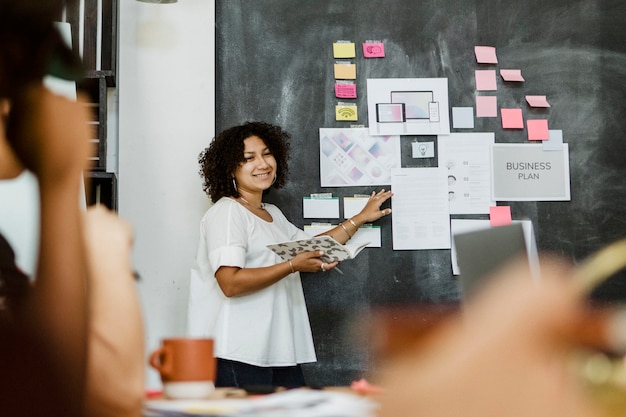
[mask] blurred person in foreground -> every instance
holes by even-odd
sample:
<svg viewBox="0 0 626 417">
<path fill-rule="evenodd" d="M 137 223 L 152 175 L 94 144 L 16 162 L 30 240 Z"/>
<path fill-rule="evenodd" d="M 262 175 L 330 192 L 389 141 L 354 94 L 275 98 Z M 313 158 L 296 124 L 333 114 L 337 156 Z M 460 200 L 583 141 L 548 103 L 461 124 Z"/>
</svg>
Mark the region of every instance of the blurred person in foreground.
<svg viewBox="0 0 626 417">
<path fill-rule="evenodd" d="M 43 76 L 55 68 L 67 73 L 81 73 L 82 69 L 73 59 L 53 24 L 53 20 L 61 15 L 62 1 L 0 0 L 0 180 L 11 180 L 27 168 L 36 176 L 39 185 L 40 225 L 38 258 L 35 277 L 28 277 L 15 265 L 15 256 L 9 242 L 0 235 L 0 408 L 3 414 L 14 416 L 52 415 L 75 416 L 139 416 L 141 412 L 144 367 L 142 322 L 134 286 L 131 259 L 132 233 L 128 225 L 103 207 L 81 211 L 79 203 L 83 172 L 87 167 L 90 145 L 89 114 L 83 99 L 71 101 L 50 92 L 42 84 Z"/>
<path fill-rule="evenodd" d="M 597 417 L 605 415 L 585 387 L 581 376 L 572 365 L 572 357 L 583 348 L 579 332 L 589 313 L 585 301 L 571 287 L 572 268 L 557 260 L 542 263 L 542 280 L 534 283 L 527 267 L 519 263 L 500 269 L 484 290 L 464 306 L 461 314 L 450 314 L 410 347 L 389 359 L 380 369 L 377 382 L 387 390 L 382 397 L 381 417 L 423 416 L 438 417 L 476 417 L 493 416 L 522 417 Z M 598 346 L 602 347 L 602 340 L 597 340 Z"/>
</svg>

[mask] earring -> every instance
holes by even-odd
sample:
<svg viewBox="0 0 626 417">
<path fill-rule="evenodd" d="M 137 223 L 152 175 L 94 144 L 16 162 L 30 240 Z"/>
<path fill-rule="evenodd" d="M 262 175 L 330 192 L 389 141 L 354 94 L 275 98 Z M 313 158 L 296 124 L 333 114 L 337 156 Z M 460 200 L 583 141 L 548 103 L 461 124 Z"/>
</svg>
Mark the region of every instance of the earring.
<svg viewBox="0 0 626 417">
<path fill-rule="evenodd" d="M 233 176 L 232 181 L 234 190 L 237 191 L 237 185 L 236 180 Z"/>
</svg>

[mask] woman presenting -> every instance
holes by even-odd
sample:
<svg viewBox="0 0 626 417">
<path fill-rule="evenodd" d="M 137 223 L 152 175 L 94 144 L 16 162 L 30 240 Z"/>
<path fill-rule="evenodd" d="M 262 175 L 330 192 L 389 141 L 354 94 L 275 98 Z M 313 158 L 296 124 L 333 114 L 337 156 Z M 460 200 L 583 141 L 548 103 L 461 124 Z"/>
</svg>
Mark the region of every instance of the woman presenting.
<svg viewBox="0 0 626 417">
<path fill-rule="evenodd" d="M 242 387 L 252 385 L 268 385 L 292 387 L 306 385 L 300 364 L 316 361 L 316 357 L 299 272 L 327 271 L 337 266 L 337 262 L 326 263 L 320 258 L 322 251 L 303 252 L 290 261 L 282 261 L 266 245 L 286 241 L 310 238 L 307 234 L 289 222 L 278 207 L 263 202 L 263 193 L 271 187 L 281 188 L 285 183 L 288 172 L 287 162 L 291 136 L 279 127 L 261 122 L 249 122 L 243 125 L 230 128 L 220 133 L 200 155 L 201 175 L 204 180 L 203 188 L 214 204 L 208 209 L 201 221 L 199 246 L 191 275 L 188 325 L 190 335 L 215 338 L 215 355 L 218 359 L 216 386 Z M 381 205 L 393 195 L 390 191 L 381 190 L 372 194 L 361 212 L 325 233 L 341 243 L 346 243 L 362 224 L 373 221 L 391 213 L 391 208 L 381 209 Z"/>
</svg>

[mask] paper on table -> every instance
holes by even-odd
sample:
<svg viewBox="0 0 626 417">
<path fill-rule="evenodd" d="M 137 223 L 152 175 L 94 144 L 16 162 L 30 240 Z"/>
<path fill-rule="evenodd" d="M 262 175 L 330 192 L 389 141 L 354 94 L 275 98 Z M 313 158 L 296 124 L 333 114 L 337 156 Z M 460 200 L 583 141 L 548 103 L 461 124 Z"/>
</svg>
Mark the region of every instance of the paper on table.
<svg viewBox="0 0 626 417">
<path fill-rule="evenodd" d="M 248 402 L 248 408 L 241 410 L 243 415 L 250 417 L 258 416 L 313 417 L 374 417 L 379 405 L 373 400 L 353 394 L 327 390 L 293 389 L 262 397 Z"/>
<path fill-rule="evenodd" d="M 476 96 L 476 117 L 497 117 L 497 96 Z"/>
<path fill-rule="evenodd" d="M 413 168 L 397 169 L 392 171 L 392 189 L 394 193 L 392 200 L 393 211 L 392 215 L 393 245 L 393 250 L 450 249 L 450 229 L 447 184 L 447 167 L 430 167 L 428 168 Z"/>
<path fill-rule="evenodd" d="M 233 416 L 262 417 L 272 416 L 325 417 L 374 417 L 378 408 L 377 403 L 368 398 L 348 393 L 327 390 L 293 389 L 251 399 L 193 400 L 147 400 L 143 412 L 144 416 L 151 417 L 210 416 Z"/>
<path fill-rule="evenodd" d="M 247 406 L 249 399 L 232 399 L 219 399 L 211 400 L 207 399 L 189 400 L 171 400 L 167 399 L 151 400 L 144 401 L 142 416 L 149 417 L 179 417 L 183 415 L 216 416 L 231 416 Z"/>
</svg>

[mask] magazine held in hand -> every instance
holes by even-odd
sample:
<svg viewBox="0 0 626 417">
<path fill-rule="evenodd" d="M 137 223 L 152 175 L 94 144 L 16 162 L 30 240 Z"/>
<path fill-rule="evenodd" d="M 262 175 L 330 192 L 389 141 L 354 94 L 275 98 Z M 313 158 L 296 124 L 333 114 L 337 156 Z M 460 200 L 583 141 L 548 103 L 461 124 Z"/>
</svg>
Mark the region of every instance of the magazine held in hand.
<svg viewBox="0 0 626 417">
<path fill-rule="evenodd" d="M 324 251 L 324 255 L 320 258 L 325 262 L 332 262 L 355 258 L 361 250 L 367 246 L 370 242 L 362 243 L 358 245 L 342 245 L 330 236 L 323 235 L 309 239 L 285 242 L 266 246 L 273 251 L 285 261 L 292 259 L 300 253 L 308 251 L 319 250 Z"/>
</svg>

